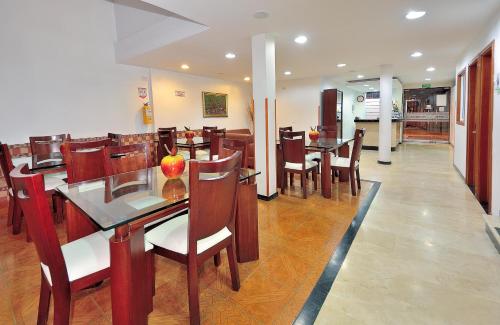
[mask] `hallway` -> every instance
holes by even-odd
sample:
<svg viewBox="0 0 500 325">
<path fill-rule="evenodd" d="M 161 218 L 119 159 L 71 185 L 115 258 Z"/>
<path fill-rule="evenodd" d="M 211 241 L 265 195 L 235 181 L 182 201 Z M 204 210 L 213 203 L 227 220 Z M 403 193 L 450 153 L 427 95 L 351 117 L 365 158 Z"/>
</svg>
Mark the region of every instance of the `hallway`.
<svg viewBox="0 0 500 325">
<path fill-rule="evenodd" d="M 335 282 L 317 318 L 316 324 L 497 324 L 500 317 L 500 262 L 497 252 L 485 232 L 481 208 L 453 166 L 452 148 L 447 145 L 433 145 L 403 144 L 392 156 L 392 166 L 377 165 L 377 151 L 363 151 L 360 173 L 364 179 L 381 181 L 382 185 L 353 243 Z"/>
</svg>

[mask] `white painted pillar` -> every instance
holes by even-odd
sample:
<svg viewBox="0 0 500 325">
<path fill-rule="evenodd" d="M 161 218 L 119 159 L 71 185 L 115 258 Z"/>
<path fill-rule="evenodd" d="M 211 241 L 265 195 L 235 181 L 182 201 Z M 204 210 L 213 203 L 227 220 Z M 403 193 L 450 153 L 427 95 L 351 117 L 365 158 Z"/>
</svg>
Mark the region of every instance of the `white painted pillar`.
<svg viewBox="0 0 500 325">
<path fill-rule="evenodd" d="M 393 74 L 391 66 L 384 65 L 382 68 L 382 72 L 380 78 L 380 105 L 379 128 L 378 162 L 382 164 L 391 164 L 391 145 L 392 123 L 392 82 Z"/>
<path fill-rule="evenodd" d="M 252 68 L 253 76 L 252 78 L 253 90 L 255 150 L 255 166 L 256 170 L 262 172 L 257 178 L 257 187 L 259 195 L 269 198 L 277 193 L 276 184 L 276 128 L 275 115 L 276 109 L 275 105 L 276 91 L 275 60 L 275 43 L 273 38 L 267 34 L 260 34 L 252 37 Z"/>
</svg>

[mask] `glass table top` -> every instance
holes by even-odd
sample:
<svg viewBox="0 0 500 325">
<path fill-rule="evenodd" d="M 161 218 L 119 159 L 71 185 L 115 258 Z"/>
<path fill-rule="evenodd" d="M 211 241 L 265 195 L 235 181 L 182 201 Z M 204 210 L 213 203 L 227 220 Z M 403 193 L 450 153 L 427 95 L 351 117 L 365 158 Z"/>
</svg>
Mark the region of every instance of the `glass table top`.
<svg viewBox="0 0 500 325">
<path fill-rule="evenodd" d="M 181 138 L 177 139 L 176 144 L 179 147 L 184 147 L 199 146 L 210 145 L 210 138 L 198 137 L 194 137 L 191 139 Z"/>
<path fill-rule="evenodd" d="M 189 165 L 187 164 L 183 175 L 176 179 L 168 179 L 158 166 L 133 172 L 125 173 L 85 182 L 59 186 L 57 190 L 84 212 L 105 231 L 128 223 L 159 211 L 187 202 L 189 198 Z M 251 169 L 241 169 L 240 176 L 240 181 L 244 181 L 261 173 Z M 200 178 L 208 178 L 220 176 L 216 174 L 201 174 Z"/>
<path fill-rule="evenodd" d="M 307 138 L 305 140 L 305 145 L 306 149 L 313 150 L 315 149 L 320 150 L 332 150 L 337 149 L 342 146 L 354 140 L 353 138 L 328 138 L 324 137 L 314 141 L 313 141 Z M 276 144 L 280 144 L 280 140 L 276 140 Z"/>
<path fill-rule="evenodd" d="M 14 158 L 11 160 L 16 167 L 24 163 L 27 163 L 30 170 L 35 171 L 44 169 L 57 168 L 64 167 L 65 165 L 62 154 L 59 152 L 54 152 L 47 154 L 35 155 L 31 156 Z"/>
</svg>

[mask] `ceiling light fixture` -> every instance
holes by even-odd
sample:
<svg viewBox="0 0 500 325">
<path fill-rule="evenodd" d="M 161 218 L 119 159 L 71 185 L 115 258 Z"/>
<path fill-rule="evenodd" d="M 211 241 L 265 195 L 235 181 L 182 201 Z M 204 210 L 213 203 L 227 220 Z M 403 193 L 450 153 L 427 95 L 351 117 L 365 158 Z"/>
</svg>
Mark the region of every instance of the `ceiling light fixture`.
<svg viewBox="0 0 500 325">
<path fill-rule="evenodd" d="M 435 71 L 436 70 L 435 67 L 431 67 L 433 66 L 429 67 L 426 69 L 426 71 L 431 72 Z"/>
<path fill-rule="evenodd" d="M 284 75 L 288 76 L 292 74 L 291 71 L 286 71 L 285 70 Z"/>
<path fill-rule="evenodd" d="M 308 41 L 307 37 L 303 35 L 300 35 L 298 36 L 294 39 L 295 43 L 300 44 L 304 44 Z"/>
<path fill-rule="evenodd" d="M 265 19 L 269 17 L 269 13 L 265 11 L 258 11 L 254 13 L 253 17 L 256 19 Z"/>
<path fill-rule="evenodd" d="M 186 70 L 188 70 L 190 68 L 189 65 L 185 64 L 182 64 L 181 67 L 181 69 Z"/>
<path fill-rule="evenodd" d="M 341 68 L 346 67 L 346 64 L 344 63 L 340 63 L 336 65 L 338 66 L 336 67 Z"/>
<path fill-rule="evenodd" d="M 233 53 L 231 52 L 227 53 L 226 52 L 225 57 L 228 59 L 233 59 L 237 56 Z"/>
<path fill-rule="evenodd" d="M 369 86 L 368 84 L 366 84 L 362 86 L 366 87 L 370 87 Z"/>
<path fill-rule="evenodd" d="M 433 79 L 429 78 L 425 78 L 425 81 L 431 81 Z"/>
<path fill-rule="evenodd" d="M 413 53 L 412 52 L 411 57 L 416 58 L 421 57 L 423 54 L 420 52 L 417 51 Z"/>
<path fill-rule="evenodd" d="M 361 74 L 356 77 L 359 79 L 365 78 L 364 77 L 364 75 L 361 75 Z"/>
<path fill-rule="evenodd" d="M 424 11 L 418 11 L 410 10 L 406 15 L 406 19 L 410 20 L 414 20 L 422 17 L 427 13 Z"/>
<path fill-rule="evenodd" d="M 244 81 L 248 81 L 247 82 L 251 80 L 251 78 L 247 76 L 247 77 L 244 78 Z"/>
<path fill-rule="evenodd" d="M 370 87 L 369 90 L 374 90 L 375 88 L 374 87 Z"/>
</svg>

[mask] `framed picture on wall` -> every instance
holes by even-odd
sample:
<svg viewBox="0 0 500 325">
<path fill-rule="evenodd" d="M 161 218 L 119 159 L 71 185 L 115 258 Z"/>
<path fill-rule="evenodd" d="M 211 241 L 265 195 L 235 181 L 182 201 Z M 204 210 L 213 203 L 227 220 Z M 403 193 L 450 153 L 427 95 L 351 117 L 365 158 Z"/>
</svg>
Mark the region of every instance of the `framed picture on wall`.
<svg viewBox="0 0 500 325">
<path fill-rule="evenodd" d="M 227 94 L 208 92 L 202 92 L 203 118 L 214 117 L 228 117 L 228 96 Z"/>
</svg>

